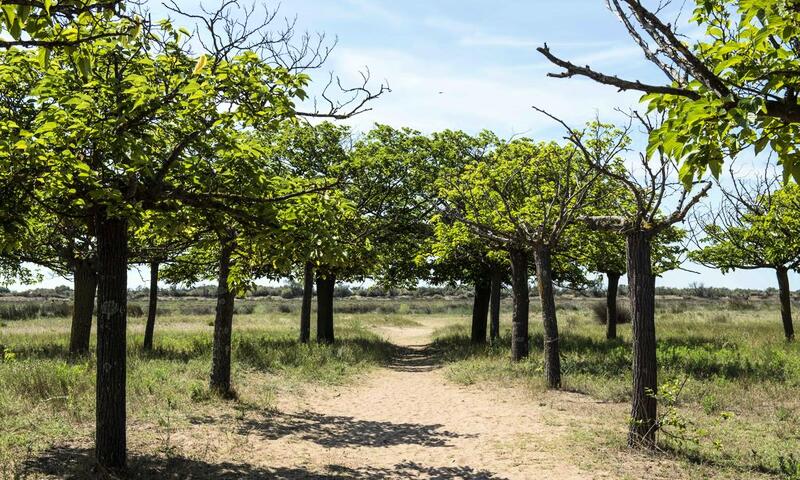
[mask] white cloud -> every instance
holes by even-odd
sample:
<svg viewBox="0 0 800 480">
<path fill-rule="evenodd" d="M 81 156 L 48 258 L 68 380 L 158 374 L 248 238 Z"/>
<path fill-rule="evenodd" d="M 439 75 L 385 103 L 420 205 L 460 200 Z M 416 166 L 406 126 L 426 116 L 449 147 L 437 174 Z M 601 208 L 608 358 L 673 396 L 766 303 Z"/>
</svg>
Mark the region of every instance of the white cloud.
<svg viewBox="0 0 800 480">
<path fill-rule="evenodd" d="M 425 131 L 433 131 L 447 128 L 474 131 L 487 128 L 505 136 L 520 132 L 541 133 L 545 130 L 558 132 L 551 121 L 531 109 L 533 104 L 545 108 L 569 122 L 579 125 L 599 114 L 601 118 L 607 120 L 619 118 L 613 107 L 635 105 L 639 95 L 618 92 L 585 79 L 553 79 L 544 75 L 550 65 L 541 62 L 519 67 L 489 66 L 464 66 L 450 63 L 447 58 L 418 57 L 397 49 L 342 49 L 335 53 L 334 64 L 337 72 L 350 74 L 362 70 L 367 64 L 376 77 L 387 78 L 393 91 L 374 103 L 374 110 L 350 121 L 359 128 L 368 128 L 374 122 L 411 127 Z"/>
</svg>

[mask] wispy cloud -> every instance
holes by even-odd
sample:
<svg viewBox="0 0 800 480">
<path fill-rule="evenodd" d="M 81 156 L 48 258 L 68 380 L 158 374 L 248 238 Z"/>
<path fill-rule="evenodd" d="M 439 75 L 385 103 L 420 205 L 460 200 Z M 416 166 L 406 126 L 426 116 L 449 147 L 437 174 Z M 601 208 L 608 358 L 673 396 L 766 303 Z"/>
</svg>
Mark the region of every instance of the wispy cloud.
<svg viewBox="0 0 800 480">
<path fill-rule="evenodd" d="M 388 79 L 393 91 L 384 98 L 375 102 L 373 111 L 351 120 L 359 128 L 369 128 L 373 122 L 412 127 L 424 131 L 433 131 L 448 128 L 475 131 L 486 128 L 491 129 L 504 136 L 522 132 L 544 135 L 547 130 L 551 135 L 560 133 L 550 121 L 532 110 L 531 105 L 542 106 L 578 126 L 598 114 L 607 121 L 618 117 L 613 107 L 635 105 L 639 96 L 634 94 L 622 94 L 589 81 L 578 79 L 567 80 L 547 78 L 542 70 L 519 71 L 519 69 L 490 66 L 465 70 L 442 59 L 418 57 L 399 50 L 385 49 L 341 49 L 335 56 L 336 70 L 340 72 L 354 72 L 366 65 L 373 71 Z"/>
</svg>

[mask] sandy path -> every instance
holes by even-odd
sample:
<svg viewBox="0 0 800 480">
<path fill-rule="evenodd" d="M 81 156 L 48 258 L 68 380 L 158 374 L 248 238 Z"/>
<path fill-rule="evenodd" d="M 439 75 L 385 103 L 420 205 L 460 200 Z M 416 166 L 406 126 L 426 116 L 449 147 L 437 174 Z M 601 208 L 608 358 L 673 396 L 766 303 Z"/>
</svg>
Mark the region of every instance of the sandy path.
<svg viewBox="0 0 800 480">
<path fill-rule="evenodd" d="M 586 446 L 573 446 L 575 429 L 592 431 L 585 412 L 610 407 L 598 405 L 586 397 L 559 391 L 537 399 L 517 389 L 502 387 L 459 386 L 447 381 L 427 348 L 434 325 L 409 328 L 383 328 L 379 331 L 398 346 L 398 353 L 391 365 L 377 370 L 355 385 L 337 388 L 313 388 L 302 395 L 279 395 L 276 411 L 224 409 L 212 415 L 193 417 L 170 428 L 138 423 L 129 426 L 131 478 L 212 479 L 325 479 L 348 480 L 377 479 L 596 479 L 621 478 L 620 474 L 597 471 L 598 464 L 607 465 L 605 460 L 586 462 Z M 85 478 L 86 466 L 92 462 L 90 446 L 56 448 L 38 460 L 33 478 Z M 647 478 L 675 478 L 671 476 L 647 475 Z"/>
<path fill-rule="evenodd" d="M 429 339 L 432 327 L 382 329 L 382 333 L 399 346 L 399 354 L 391 365 L 375 372 L 357 387 L 330 391 L 321 391 L 299 398 L 285 399 L 279 403 L 278 412 L 258 420 L 244 421 L 240 433 L 249 437 L 248 445 L 271 459 L 265 463 L 292 478 L 292 471 L 297 471 L 297 477 L 367 478 L 564 479 L 606 478 L 602 474 L 584 472 L 542 447 L 558 443 L 565 427 L 545 423 L 544 416 L 553 414 L 551 409 L 538 405 L 531 398 L 507 388 L 489 389 L 457 386 L 446 381 L 438 365 L 434 365 L 424 342 Z"/>
</svg>

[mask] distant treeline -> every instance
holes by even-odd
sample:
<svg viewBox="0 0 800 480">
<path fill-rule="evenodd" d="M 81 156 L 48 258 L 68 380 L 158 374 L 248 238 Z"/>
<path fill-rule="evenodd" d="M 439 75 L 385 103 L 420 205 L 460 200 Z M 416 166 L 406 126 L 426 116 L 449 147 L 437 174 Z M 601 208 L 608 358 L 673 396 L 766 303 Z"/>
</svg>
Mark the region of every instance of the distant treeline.
<svg viewBox="0 0 800 480">
<path fill-rule="evenodd" d="M 356 296 L 373 298 L 396 297 L 430 298 L 439 297 L 471 297 L 473 293 L 472 285 L 420 286 L 414 289 L 402 288 L 386 288 L 375 285 L 369 287 L 353 286 L 340 284 L 335 287 L 334 295 L 338 298 L 343 298 Z M 697 283 L 693 283 L 684 288 L 668 287 L 656 287 L 656 294 L 663 296 L 691 297 L 711 299 L 721 298 L 777 297 L 778 289 L 770 287 L 764 290 L 756 289 L 735 289 L 705 286 Z M 301 298 L 303 291 L 302 284 L 294 282 L 278 286 L 268 286 L 258 285 L 246 295 L 250 297 L 278 297 L 286 299 Z M 70 299 L 73 294 L 72 288 L 68 286 L 58 286 L 54 288 L 37 288 L 21 291 L 11 291 L 7 288 L 0 286 L 0 296 L 59 298 Z M 190 287 L 181 287 L 172 285 L 161 289 L 160 294 L 167 297 L 200 297 L 211 298 L 216 296 L 216 285 L 201 285 Z M 556 289 L 556 294 L 600 298 L 605 296 L 605 288 L 597 287 L 578 291 L 564 288 Z M 144 286 L 129 290 L 131 298 L 146 298 L 150 290 Z M 627 285 L 619 285 L 619 296 L 627 296 Z"/>
</svg>

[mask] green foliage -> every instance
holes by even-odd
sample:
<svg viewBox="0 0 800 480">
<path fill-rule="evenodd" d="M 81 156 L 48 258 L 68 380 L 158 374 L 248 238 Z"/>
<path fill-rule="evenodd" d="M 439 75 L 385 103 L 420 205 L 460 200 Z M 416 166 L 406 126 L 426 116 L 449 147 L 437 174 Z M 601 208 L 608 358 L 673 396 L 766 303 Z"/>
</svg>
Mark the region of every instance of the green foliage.
<svg viewBox="0 0 800 480">
<path fill-rule="evenodd" d="M 781 113 L 780 104 L 784 103 L 797 111 L 798 71 L 800 60 L 796 47 L 800 39 L 800 12 L 792 0 L 704 0 L 697 1 L 692 20 L 704 30 L 705 36 L 689 45 L 691 51 L 725 87 L 711 88 L 707 78 L 698 76 L 697 70 L 690 73 L 693 77 L 686 87 L 697 94 L 696 98 L 667 94 L 650 94 L 643 97 L 651 109 L 667 112 L 667 121 L 650 136 L 651 148 L 662 149 L 675 158 L 685 159 L 679 175 L 688 184 L 708 169 L 718 177 L 725 156 L 734 155 L 753 145 L 757 154 L 769 146 L 777 155 L 784 169 L 784 177 L 800 179 L 800 156 L 796 139 L 800 130 L 800 123 Z"/>
<path fill-rule="evenodd" d="M 739 269 L 764 268 L 778 268 L 797 269 L 800 264 L 800 188 L 795 184 L 787 184 L 773 193 L 766 193 L 758 196 L 752 205 L 743 205 L 736 209 L 732 209 L 730 221 L 710 223 L 704 226 L 704 247 L 691 253 L 689 257 L 700 263 L 720 268 L 724 272 Z"/>
</svg>

